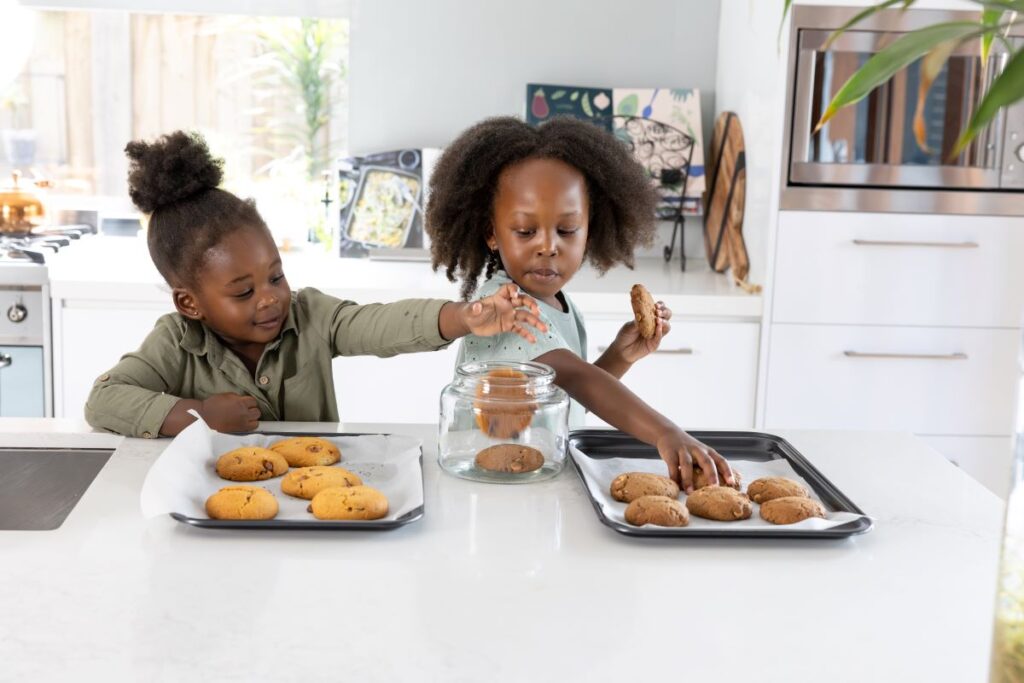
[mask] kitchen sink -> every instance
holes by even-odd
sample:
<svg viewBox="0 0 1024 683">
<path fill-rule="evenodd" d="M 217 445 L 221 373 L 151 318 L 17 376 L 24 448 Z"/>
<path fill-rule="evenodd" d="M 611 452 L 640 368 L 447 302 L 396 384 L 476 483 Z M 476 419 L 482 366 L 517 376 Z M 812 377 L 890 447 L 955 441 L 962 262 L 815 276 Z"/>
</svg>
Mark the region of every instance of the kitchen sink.
<svg viewBox="0 0 1024 683">
<path fill-rule="evenodd" d="M 0 530 L 54 530 L 61 525 L 113 453 L 112 449 L 0 449 Z"/>
</svg>

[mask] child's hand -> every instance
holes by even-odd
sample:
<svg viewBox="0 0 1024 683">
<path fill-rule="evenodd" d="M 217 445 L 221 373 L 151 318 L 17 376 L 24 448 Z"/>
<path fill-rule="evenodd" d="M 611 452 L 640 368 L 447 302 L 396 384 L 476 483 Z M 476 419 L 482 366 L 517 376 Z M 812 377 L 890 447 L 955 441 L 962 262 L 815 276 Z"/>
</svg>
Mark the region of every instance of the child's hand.
<svg viewBox="0 0 1024 683">
<path fill-rule="evenodd" d="M 669 321 L 672 315 L 671 310 L 660 301 L 656 305 L 657 320 L 654 334 L 652 338 L 646 339 L 641 336 L 636 320 L 625 323 L 608 349 L 618 353 L 624 362 L 631 364 L 657 350 L 663 337 L 668 334 L 671 328 Z"/>
<path fill-rule="evenodd" d="M 721 484 L 730 485 L 734 484 L 734 476 L 726 460 L 717 452 L 681 430 L 675 429 L 669 431 L 658 440 L 657 447 L 659 453 L 668 466 L 669 476 L 688 494 L 693 492 L 693 465 L 697 464 L 706 474 L 710 485 Z"/>
<path fill-rule="evenodd" d="M 214 394 L 201 402 L 200 413 L 207 424 L 216 431 L 233 432 L 252 431 L 258 428 L 260 412 L 256 399 L 252 397 L 235 393 Z"/>
<path fill-rule="evenodd" d="M 536 342 L 536 338 L 527 326 L 530 326 L 541 332 L 546 332 L 548 328 L 540 319 L 538 305 L 532 298 L 521 293 L 517 285 L 508 282 L 494 294 L 466 305 L 463 309 L 463 321 L 470 333 L 480 336 L 491 336 L 507 332 L 514 332 L 531 343 Z"/>
</svg>

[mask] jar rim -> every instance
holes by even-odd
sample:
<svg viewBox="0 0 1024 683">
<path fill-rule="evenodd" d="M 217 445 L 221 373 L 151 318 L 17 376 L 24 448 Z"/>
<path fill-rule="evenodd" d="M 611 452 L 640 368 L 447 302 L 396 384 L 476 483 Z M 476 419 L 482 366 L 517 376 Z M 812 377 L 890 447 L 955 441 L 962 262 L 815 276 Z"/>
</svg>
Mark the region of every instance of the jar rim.
<svg viewBox="0 0 1024 683">
<path fill-rule="evenodd" d="M 555 372 L 552 367 L 543 363 L 531 361 L 482 360 L 484 361 L 468 361 L 457 366 L 456 373 L 460 379 L 475 380 L 481 379 L 489 372 L 494 370 L 503 369 L 519 371 L 526 376 L 526 382 L 536 384 L 548 384 L 554 381 Z"/>
</svg>

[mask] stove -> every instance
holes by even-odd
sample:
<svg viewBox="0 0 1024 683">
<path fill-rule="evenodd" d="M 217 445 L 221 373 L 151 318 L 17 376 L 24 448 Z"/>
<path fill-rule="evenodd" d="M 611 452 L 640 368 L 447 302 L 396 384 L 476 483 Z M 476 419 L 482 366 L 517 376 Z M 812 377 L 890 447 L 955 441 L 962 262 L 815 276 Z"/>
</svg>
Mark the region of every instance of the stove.
<svg viewBox="0 0 1024 683">
<path fill-rule="evenodd" d="M 38 227 L 28 233 L 0 233 L 0 417 L 34 417 L 53 416 L 50 300 L 46 261 L 59 251 L 70 246 L 87 234 L 95 232 L 93 226 L 83 225 Z"/>
<path fill-rule="evenodd" d="M 48 258 L 61 249 L 70 245 L 84 235 L 94 232 L 93 227 L 88 225 L 75 225 L 36 229 L 30 232 L 18 233 L 0 233 L 0 262 L 31 263 L 44 264 Z"/>
</svg>

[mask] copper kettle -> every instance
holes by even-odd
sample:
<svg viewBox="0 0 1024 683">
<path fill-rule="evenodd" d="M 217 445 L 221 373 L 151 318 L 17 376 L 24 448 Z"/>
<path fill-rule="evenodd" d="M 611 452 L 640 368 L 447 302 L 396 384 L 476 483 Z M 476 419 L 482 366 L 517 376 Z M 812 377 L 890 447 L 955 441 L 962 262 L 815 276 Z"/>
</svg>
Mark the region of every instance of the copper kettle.
<svg viewBox="0 0 1024 683">
<path fill-rule="evenodd" d="M 6 234 L 13 233 L 26 233 L 43 222 L 46 212 L 42 196 L 39 191 L 50 186 L 48 181 L 37 179 L 32 181 L 31 187 L 24 187 L 21 180 L 21 175 L 20 171 L 13 171 L 12 176 L 12 184 L 0 187 L 0 233 Z"/>
</svg>

